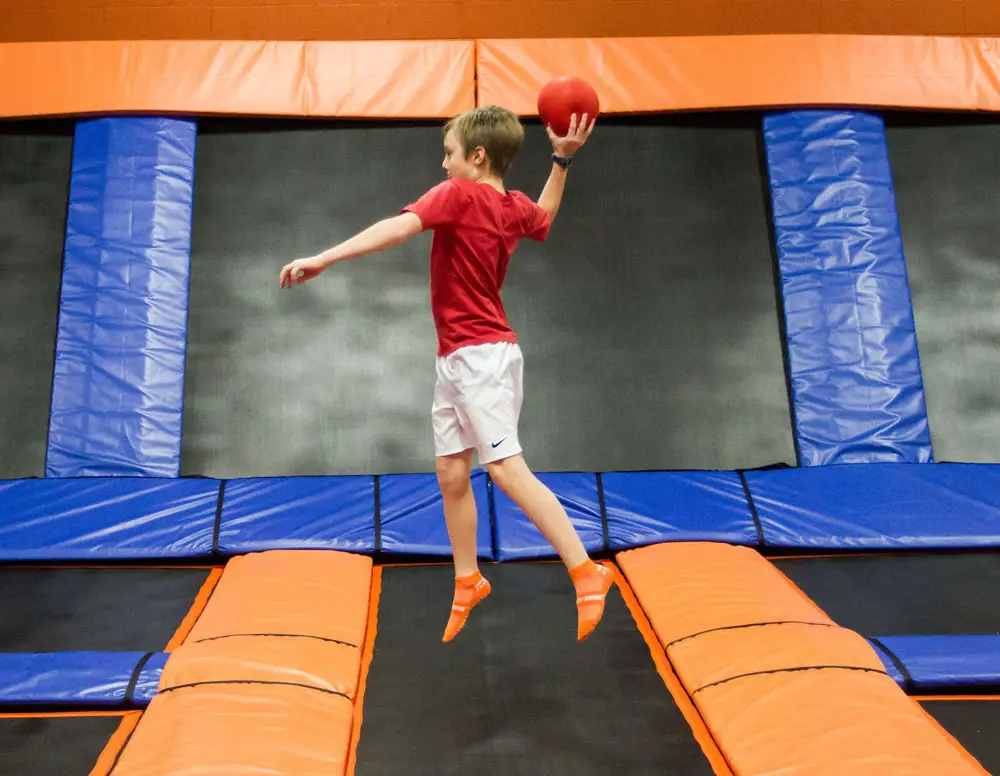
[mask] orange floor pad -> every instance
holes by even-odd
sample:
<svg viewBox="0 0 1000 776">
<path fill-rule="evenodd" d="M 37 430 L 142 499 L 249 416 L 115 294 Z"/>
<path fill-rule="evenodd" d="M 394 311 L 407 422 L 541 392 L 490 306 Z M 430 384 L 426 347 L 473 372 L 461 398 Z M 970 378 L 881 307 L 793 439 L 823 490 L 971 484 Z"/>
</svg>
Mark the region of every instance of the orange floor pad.
<svg viewBox="0 0 1000 776">
<path fill-rule="evenodd" d="M 364 639 L 367 616 L 372 564 L 370 558 L 336 551 L 302 550 L 278 550 L 236 557 L 229 562 L 205 610 L 191 631 L 185 643 L 231 638 L 235 636 L 262 635 L 323 639 L 360 648 Z"/>
<path fill-rule="evenodd" d="M 344 774 L 351 732 L 352 702 L 341 696 L 298 686 L 250 684 L 221 684 L 190 687 L 157 695 L 143 715 L 113 772 L 114 776 L 185 776 L 197 774 L 280 774 L 284 776 L 307 776 Z"/>
<path fill-rule="evenodd" d="M 159 692 L 147 709 L 123 751 L 113 774 L 269 773 L 286 775 L 345 774 L 352 736 L 360 673 L 370 613 L 373 567 L 370 558 L 334 551 L 268 551 L 234 558 L 226 566 L 205 607 L 184 641 L 170 655 L 160 681 Z"/>
<path fill-rule="evenodd" d="M 809 776 L 906 774 L 915 776 L 983 774 L 984 770 L 949 737 L 945 736 L 888 676 L 877 654 L 860 635 L 838 626 L 796 588 L 773 565 L 752 549 L 709 543 L 664 544 L 622 553 L 617 558 L 669 659 L 736 776 Z"/>
</svg>

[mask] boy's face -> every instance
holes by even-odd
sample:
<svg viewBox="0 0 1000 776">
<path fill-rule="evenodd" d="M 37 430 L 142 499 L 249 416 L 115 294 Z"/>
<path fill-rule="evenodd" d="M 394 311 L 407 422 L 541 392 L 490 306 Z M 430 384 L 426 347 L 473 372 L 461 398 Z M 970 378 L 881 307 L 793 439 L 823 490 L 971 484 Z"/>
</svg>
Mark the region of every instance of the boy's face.
<svg viewBox="0 0 1000 776">
<path fill-rule="evenodd" d="M 467 157 L 466 151 L 459 140 L 455 135 L 454 130 L 449 130 L 444 139 L 444 158 L 442 166 L 448 178 L 475 179 L 483 173 L 482 164 L 475 164 L 480 157 L 485 161 L 485 155 L 482 149 L 477 149 L 475 153 Z"/>
</svg>

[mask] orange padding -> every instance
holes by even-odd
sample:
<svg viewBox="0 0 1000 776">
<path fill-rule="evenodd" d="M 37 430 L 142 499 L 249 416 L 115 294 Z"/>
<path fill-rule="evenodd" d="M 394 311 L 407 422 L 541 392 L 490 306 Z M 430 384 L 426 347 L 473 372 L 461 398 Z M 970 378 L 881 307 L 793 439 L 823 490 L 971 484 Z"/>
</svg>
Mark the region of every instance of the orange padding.
<svg viewBox="0 0 1000 776">
<path fill-rule="evenodd" d="M 93 41 L 89 42 L 13 43 L 0 44 L 0 116 L 11 117 L 122 113 L 275 115 L 331 117 L 428 118 L 448 117 L 475 104 L 474 45 L 471 41 L 316 42 L 192 41 Z"/>
<path fill-rule="evenodd" d="M 239 634 L 259 634 L 304 636 L 344 643 L 360 649 L 365 634 L 372 563 L 369 557 L 334 551 L 310 550 L 277 550 L 233 558 L 228 564 L 206 608 L 192 629 L 185 643 L 230 638 Z"/>
<path fill-rule="evenodd" d="M 494 40 L 479 41 L 478 78 L 480 104 L 501 104 L 523 115 L 535 115 L 538 90 L 550 78 L 569 73 L 583 77 L 596 86 L 604 112 L 616 113 L 805 106 L 853 106 L 1000 111 L 1000 38 L 822 35 L 713 36 L 709 37 Z"/>
<path fill-rule="evenodd" d="M 691 696 L 736 776 L 788 773 L 797 776 L 871 776 L 895 773 L 962 776 L 985 773 L 969 754 L 943 733 L 886 673 L 877 654 L 861 636 L 834 623 L 767 561 L 752 549 L 707 543 L 681 543 L 655 546 L 619 554 L 618 559 L 684 687 Z"/>
<path fill-rule="evenodd" d="M 269 551 L 231 559 L 208 603 L 186 640 L 171 655 L 164 669 L 157 697 L 151 702 L 115 773 L 142 774 L 209 771 L 297 774 L 344 774 L 348 760 L 364 647 L 366 643 L 373 568 L 370 558 L 333 551 Z"/>
<path fill-rule="evenodd" d="M 477 104 L 501 104 L 525 116 L 535 115 L 538 89 L 553 76 L 570 73 L 589 79 L 599 91 L 604 114 L 811 106 L 835 106 L 1000 111 L 1000 38 L 836 35 L 760 35 L 659 38 L 635 38 L 305 42 L 297 41 L 91 41 L 0 44 L 0 117 L 21 117 L 128 113 L 343 117 L 401 119 L 448 117 Z"/>
<path fill-rule="evenodd" d="M 346 698 L 296 686 L 278 685 L 231 684 L 195 686 L 157 696 L 142 717 L 113 772 L 114 776 L 163 776 L 169 774 L 280 774 L 284 776 L 307 776 L 344 774 L 350 737 L 353 706 Z"/>
</svg>

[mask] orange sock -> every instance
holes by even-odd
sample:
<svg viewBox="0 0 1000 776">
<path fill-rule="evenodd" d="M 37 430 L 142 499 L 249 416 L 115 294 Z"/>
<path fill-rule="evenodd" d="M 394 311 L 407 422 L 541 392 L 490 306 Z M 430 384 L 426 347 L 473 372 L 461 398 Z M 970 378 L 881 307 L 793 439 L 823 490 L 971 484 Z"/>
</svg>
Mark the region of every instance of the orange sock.
<svg viewBox="0 0 1000 776">
<path fill-rule="evenodd" d="M 584 641 L 594 631 L 603 616 L 607 594 L 614 583 L 613 573 L 604 566 L 589 560 L 569 570 L 570 575 L 576 589 L 578 613 L 578 641 Z"/>
<path fill-rule="evenodd" d="M 487 597 L 491 591 L 490 583 L 478 572 L 476 573 L 465 577 L 456 578 L 454 599 L 450 617 L 444 634 L 443 641 L 448 642 L 455 638 L 465 625 L 467 619 L 473 607 Z"/>
</svg>

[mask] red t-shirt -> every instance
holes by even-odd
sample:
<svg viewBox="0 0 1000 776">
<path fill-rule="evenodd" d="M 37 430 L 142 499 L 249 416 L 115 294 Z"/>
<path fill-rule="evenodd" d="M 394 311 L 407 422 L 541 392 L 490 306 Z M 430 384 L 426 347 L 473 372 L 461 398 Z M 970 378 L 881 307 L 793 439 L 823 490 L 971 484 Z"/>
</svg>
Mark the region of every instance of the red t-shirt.
<svg viewBox="0 0 1000 776">
<path fill-rule="evenodd" d="M 451 179 L 436 186 L 402 211 L 417 214 L 424 230 L 434 229 L 430 265 L 431 308 L 438 335 L 438 356 L 444 356 L 463 346 L 496 342 L 517 342 L 516 337 L 507 320 L 500 293 L 505 277 L 509 260 L 520 239 L 544 240 L 548 235 L 550 224 L 548 213 L 521 192 L 509 191 L 505 194 L 488 185 L 464 179 Z"/>
</svg>

